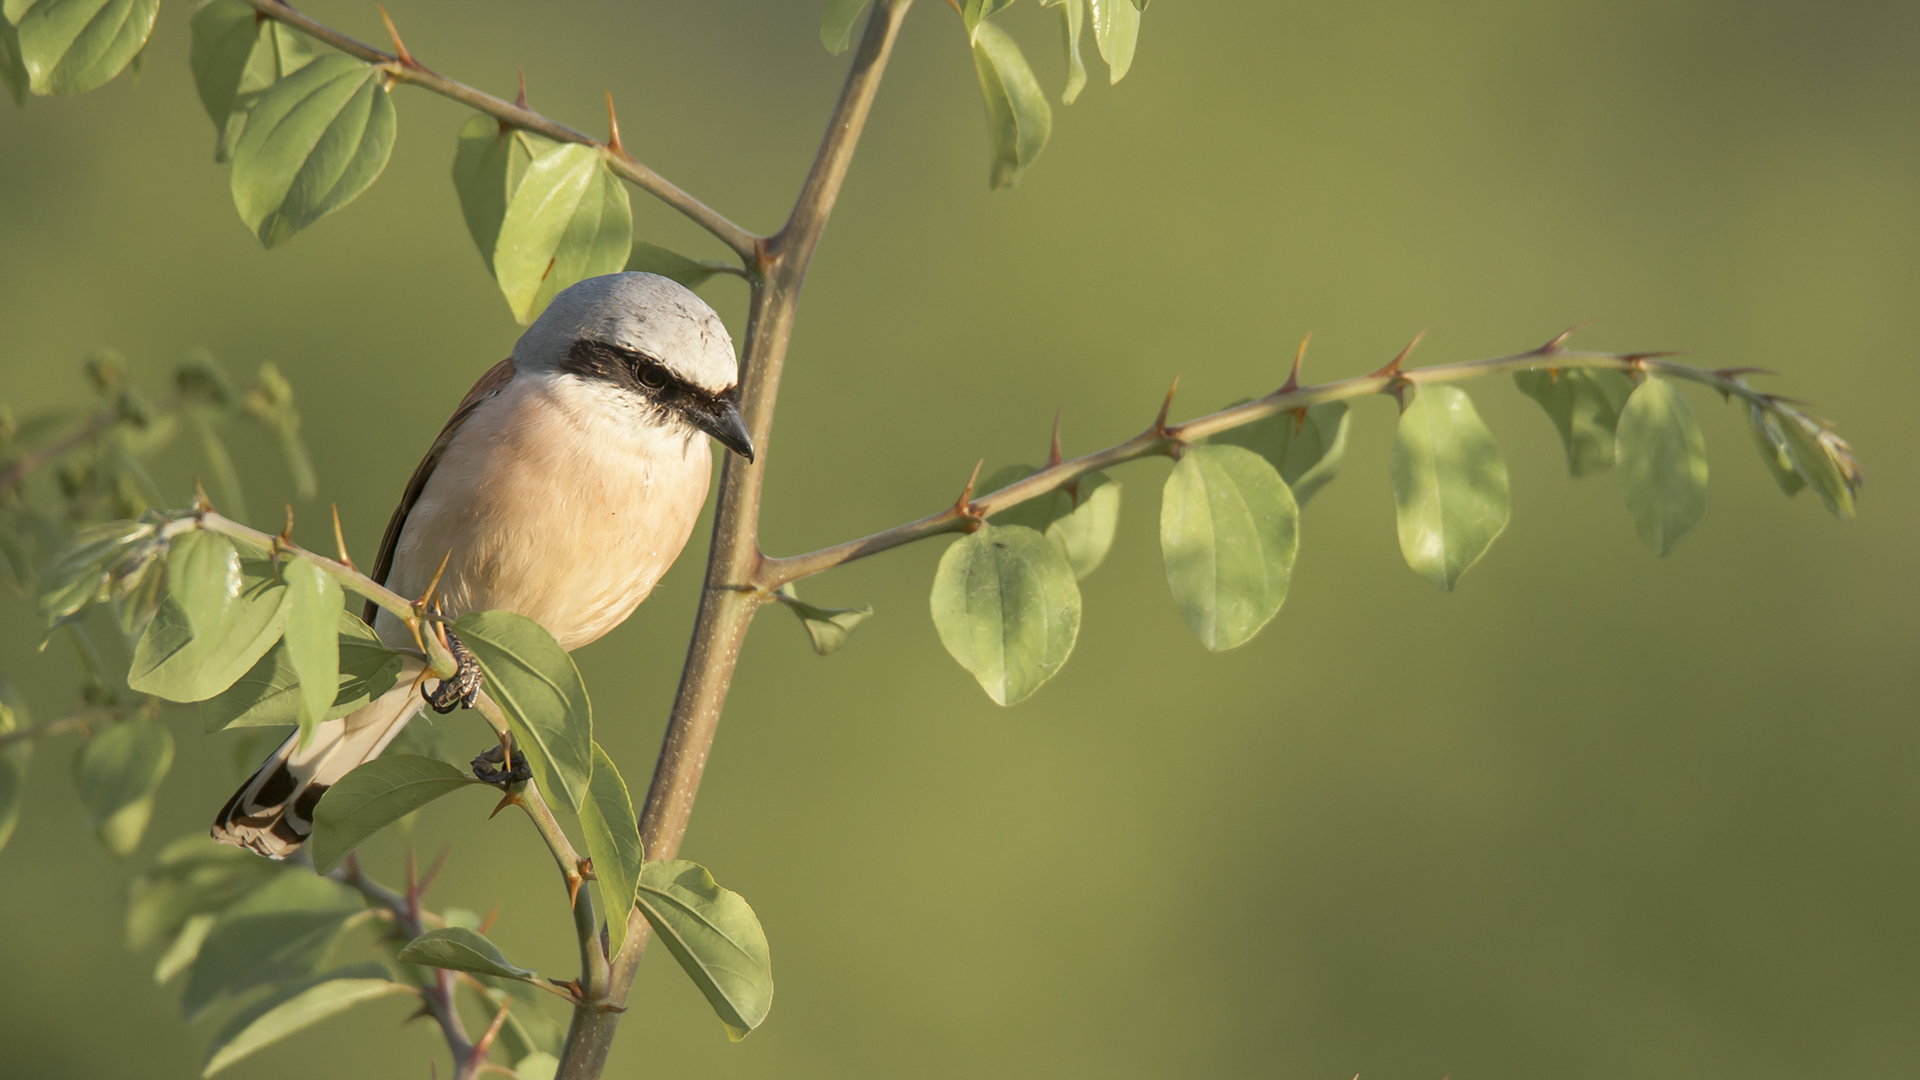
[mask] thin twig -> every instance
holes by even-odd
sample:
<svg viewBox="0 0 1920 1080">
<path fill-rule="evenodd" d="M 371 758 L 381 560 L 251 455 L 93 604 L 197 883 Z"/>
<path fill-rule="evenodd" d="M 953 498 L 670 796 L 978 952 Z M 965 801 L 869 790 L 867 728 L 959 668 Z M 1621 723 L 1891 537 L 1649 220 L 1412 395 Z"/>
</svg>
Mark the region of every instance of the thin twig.
<svg viewBox="0 0 1920 1080">
<path fill-rule="evenodd" d="M 1432 366 L 1401 371 L 1390 364 L 1379 372 L 1323 385 L 1284 389 L 1257 400 L 1164 428 L 1156 424 L 1135 437 L 1096 452 L 1054 464 L 1005 487 L 909 523 L 798 556 L 762 560 L 746 583 L 763 596 L 788 583 L 931 536 L 967 530 L 970 523 L 1067 486 L 1086 475 L 1129 461 L 1168 454 L 1169 449 L 1279 414 L 1326 402 L 1359 398 L 1422 384 L 1457 381 L 1489 374 L 1541 368 L 1599 368 L 1628 371 L 1640 370 L 1707 385 L 1720 392 L 1781 410 L 1778 398 L 1750 388 L 1735 375 L 1666 361 L 1647 354 L 1568 351 L 1558 347 L 1558 338 L 1552 346 L 1508 356 Z"/>
<path fill-rule="evenodd" d="M 0 476 L 0 493 L 10 491 L 29 475 L 64 455 L 118 422 L 122 415 L 118 407 L 109 407 L 98 412 L 83 425 L 68 435 L 38 450 L 26 454 L 12 462 Z"/>
<path fill-rule="evenodd" d="M 626 153 L 525 107 L 492 96 L 422 66 L 410 56 L 406 58 L 376 48 L 325 25 L 279 0 L 242 0 L 257 11 L 349 55 L 379 66 L 391 81 L 413 85 L 474 108 L 506 124 L 556 140 L 596 147 L 605 152 L 610 169 L 617 175 L 666 203 L 730 247 L 751 268 L 758 257 L 759 238 L 737 225 Z"/>
<path fill-rule="evenodd" d="M 408 896 L 380 885 L 365 874 L 356 855 L 351 855 L 330 876 L 360 892 L 367 900 L 390 914 L 398 930 L 410 940 L 419 937 L 426 929 L 417 903 Z M 454 973 L 445 969 L 436 969 L 430 985 L 422 988 L 422 998 L 429 1013 L 440 1027 L 456 1068 L 471 1057 L 473 1047 L 458 1014 L 454 996 Z"/>
<path fill-rule="evenodd" d="M 32 727 L 0 734 L 0 750 L 14 745 L 60 734 L 70 730 L 88 727 L 91 723 L 99 720 L 116 718 L 130 711 L 124 708 L 88 708 L 75 711 L 67 716 Z"/>
</svg>

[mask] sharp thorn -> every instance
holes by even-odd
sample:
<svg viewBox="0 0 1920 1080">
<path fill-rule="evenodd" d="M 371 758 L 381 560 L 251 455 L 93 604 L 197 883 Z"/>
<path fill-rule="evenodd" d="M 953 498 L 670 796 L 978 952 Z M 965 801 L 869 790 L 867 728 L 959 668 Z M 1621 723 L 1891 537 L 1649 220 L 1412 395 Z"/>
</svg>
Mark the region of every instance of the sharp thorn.
<svg viewBox="0 0 1920 1080">
<path fill-rule="evenodd" d="M 508 791 L 501 799 L 489 816 L 489 821 L 500 812 L 510 806 L 517 805 L 519 800 L 515 793 Z"/>
<path fill-rule="evenodd" d="M 610 135 L 606 146 L 613 153 L 618 156 L 624 157 L 628 156 L 622 144 L 617 118 L 610 91 L 605 93 L 607 108 Z"/>
<path fill-rule="evenodd" d="M 443 848 L 418 885 L 418 891 L 423 895 L 430 888 L 445 865 L 450 855 L 451 846 L 447 845 Z"/>
<path fill-rule="evenodd" d="M 423 1004 L 418 1010 L 412 1013 L 403 1019 L 400 1026 L 405 1026 L 417 1020 L 425 1018 L 431 1018 L 433 1015 L 431 1006 Z"/>
<path fill-rule="evenodd" d="M 1781 373 L 1774 370 L 1760 367 L 1732 367 L 1714 370 L 1713 374 L 1722 378 L 1735 378 L 1746 375 L 1759 374 L 1777 376 Z"/>
<path fill-rule="evenodd" d="M 289 500 L 285 505 L 285 524 L 278 538 L 282 545 L 292 545 L 292 532 L 294 521 L 294 512 Z"/>
<path fill-rule="evenodd" d="M 1670 350 L 1668 351 L 1654 351 L 1626 354 L 1623 359 L 1635 363 L 1650 359 L 1659 359 L 1687 355 L 1687 350 Z"/>
<path fill-rule="evenodd" d="M 497 900 L 489 912 L 483 919 L 478 929 L 482 935 L 488 933 L 497 920 L 501 910 L 502 902 Z"/>
<path fill-rule="evenodd" d="M 451 556 L 451 549 L 449 547 L 427 588 L 420 599 L 415 601 L 414 606 L 416 612 L 425 612 L 434 606 L 435 594 Z"/>
<path fill-rule="evenodd" d="M 954 512 L 964 519 L 977 520 L 979 516 L 973 511 L 972 500 L 975 486 L 984 463 L 984 459 L 978 459 L 971 474 L 953 508 Z"/>
<path fill-rule="evenodd" d="M 1303 338 L 1297 349 L 1288 378 L 1277 393 L 1287 394 L 1299 389 L 1299 376 L 1304 356 L 1312 333 L 1308 332 Z"/>
<path fill-rule="evenodd" d="M 569 908 L 576 906 L 580 889 L 586 879 L 577 871 L 567 875 L 567 881 L 569 893 Z"/>
<path fill-rule="evenodd" d="M 526 111 L 529 107 L 526 91 L 526 83 L 524 71 L 524 66 L 518 69 L 518 86 L 514 105 L 518 108 Z"/>
<path fill-rule="evenodd" d="M 1047 467 L 1052 467 L 1059 464 L 1063 461 L 1061 442 L 1061 426 L 1063 409 L 1057 409 L 1051 437 L 1051 443 Z"/>
<path fill-rule="evenodd" d="M 1552 355 L 1561 351 L 1565 343 L 1576 332 L 1589 324 L 1591 320 L 1584 320 L 1571 326 L 1534 351 L 1539 355 Z"/>
<path fill-rule="evenodd" d="M 193 507 L 196 513 L 202 514 L 215 512 L 215 508 L 206 493 L 199 477 L 195 475 L 194 486 L 195 493 Z"/>
<path fill-rule="evenodd" d="M 414 848 L 410 845 L 406 848 L 405 877 L 406 886 L 405 891 L 410 900 L 416 898 L 417 876 L 417 866 Z"/>
<path fill-rule="evenodd" d="M 404 67 L 417 69 L 421 67 L 411 55 L 401 38 L 390 16 L 383 5 L 376 2 L 376 6 L 393 42 L 397 59 Z"/>
<path fill-rule="evenodd" d="M 332 521 L 339 562 L 350 569 L 358 570 L 348 552 L 344 540 L 337 503 L 332 505 Z"/>
<path fill-rule="evenodd" d="M 1383 367 L 1372 373 L 1372 377 L 1379 377 L 1392 378 L 1400 375 L 1401 366 L 1414 349 L 1419 345 L 1427 331 L 1423 328 L 1401 351 L 1393 360 Z"/>
<path fill-rule="evenodd" d="M 593 868 L 593 861 L 591 856 L 581 860 L 578 867 L 578 871 L 583 878 L 587 880 L 598 880 Z"/>
<path fill-rule="evenodd" d="M 1167 421 L 1170 413 L 1170 409 L 1179 385 L 1180 376 L 1176 374 L 1156 417 L 1152 430 L 1163 435 L 1167 433 Z"/>
</svg>

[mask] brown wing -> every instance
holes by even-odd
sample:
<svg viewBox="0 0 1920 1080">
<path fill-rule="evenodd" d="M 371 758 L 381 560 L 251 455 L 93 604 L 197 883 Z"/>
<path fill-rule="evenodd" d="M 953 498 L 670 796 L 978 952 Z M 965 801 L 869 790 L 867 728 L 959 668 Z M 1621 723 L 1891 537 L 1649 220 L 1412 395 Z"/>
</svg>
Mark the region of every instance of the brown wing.
<svg viewBox="0 0 1920 1080">
<path fill-rule="evenodd" d="M 436 466 L 459 429 L 478 407 L 506 386 L 514 374 L 512 359 L 508 358 L 495 365 L 482 375 L 455 410 L 412 475 L 384 533 L 371 577 L 384 586 L 390 573 L 398 541 L 407 517 L 421 494 Z M 379 609 L 370 599 L 364 608 L 364 619 L 371 627 Z"/>
</svg>

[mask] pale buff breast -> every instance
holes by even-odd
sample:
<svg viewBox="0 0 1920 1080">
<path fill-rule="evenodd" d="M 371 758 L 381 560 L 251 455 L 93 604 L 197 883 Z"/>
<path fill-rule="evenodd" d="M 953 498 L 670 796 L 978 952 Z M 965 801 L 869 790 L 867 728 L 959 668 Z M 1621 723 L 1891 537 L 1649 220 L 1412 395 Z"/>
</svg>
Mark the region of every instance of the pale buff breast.
<svg viewBox="0 0 1920 1080">
<path fill-rule="evenodd" d="M 452 552 L 439 592 L 449 613 L 494 609 L 512 610 L 540 622 L 569 651 L 596 639 L 629 616 L 679 554 L 689 537 L 707 494 L 712 460 L 706 437 L 674 424 L 670 429 L 639 413 L 615 389 L 567 375 L 516 376 L 497 396 L 482 405 L 456 433 L 408 517 L 399 539 L 389 584 L 404 595 L 417 596 L 425 589 L 442 557 Z"/>
</svg>

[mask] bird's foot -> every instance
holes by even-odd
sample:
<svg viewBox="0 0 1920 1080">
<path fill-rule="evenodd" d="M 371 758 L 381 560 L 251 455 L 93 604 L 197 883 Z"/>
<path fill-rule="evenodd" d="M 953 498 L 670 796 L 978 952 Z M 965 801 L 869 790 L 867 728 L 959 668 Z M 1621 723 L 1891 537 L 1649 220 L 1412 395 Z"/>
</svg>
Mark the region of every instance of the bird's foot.
<svg viewBox="0 0 1920 1080">
<path fill-rule="evenodd" d="M 485 783 L 505 788 L 531 779 L 532 771 L 524 755 L 514 752 L 509 769 L 496 767 L 507 761 L 508 743 L 504 741 L 472 759 L 471 766 L 475 777 Z"/>
<path fill-rule="evenodd" d="M 451 629 L 445 629 L 445 636 L 449 650 L 457 665 L 457 671 L 451 678 L 440 680 L 436 689 L 429 694 L 422 685 L 422 696 L 437 713 L 446 714 L 458 707 L 472 708 L 476 706 L 482 686 L 482 674 L 476 660 L 471 652 Z"/>
</svg>

